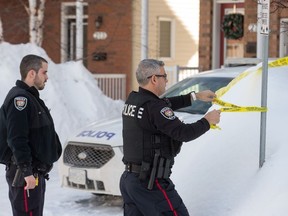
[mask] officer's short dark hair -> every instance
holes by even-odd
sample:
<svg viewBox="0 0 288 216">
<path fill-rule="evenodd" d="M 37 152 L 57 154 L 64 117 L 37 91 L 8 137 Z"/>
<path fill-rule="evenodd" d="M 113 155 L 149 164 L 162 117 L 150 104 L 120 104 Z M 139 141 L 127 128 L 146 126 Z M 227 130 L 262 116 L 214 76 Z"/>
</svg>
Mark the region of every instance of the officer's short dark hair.
<svg viewBox="0 0 288 216">
<path fill-rule="evenodd" d="M 28 55 L 24 56 L 21 61 L 20 65 L 20 69 L 21 79 L 24 80 L 27 76 L 28 72 L 31 70 L 35 70 L 37 74 L 40 68 L 42 68 L 42 64 L 43 62 L 48 63 L 47 60 L 39 56 L 31 54 Z"/>
<path fill-rule="evenodd" d="M 160 74 L 160 69 L 165 65 L 163 61 L 161 61 L 154 59 L 145 59 L 140 62 L 136 71 L 136 77 L 139 84 L 144 85 L 148 83 L 148 81 L 147 77 L 148 77 L 155 74 Z"/>
</svg>

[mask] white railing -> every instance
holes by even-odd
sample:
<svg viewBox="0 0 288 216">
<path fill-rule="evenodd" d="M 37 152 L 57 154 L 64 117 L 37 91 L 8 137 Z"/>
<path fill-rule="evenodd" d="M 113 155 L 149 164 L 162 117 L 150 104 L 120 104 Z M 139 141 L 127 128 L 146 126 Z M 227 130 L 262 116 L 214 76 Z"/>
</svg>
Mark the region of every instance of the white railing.
<svg viewBox="0 0 288 216">
<path fill-rule="evenodd" d="M 93 74 L 98 83 L 98 86 L 103 92 L 106 96 L 110 97 L 115 100 L 121 99 L 122 100 L 126 100 L 126 74 Z"/>
<path fill-rule="evenodd" d="M 168 84 L 167 82 L 166 89 L 167 89 L 178 82 L 188 77 L 199 73 L 199 69 L 196 67 L 182 67 L 177 65 L 175 66 L 165 67 L 165 70 L 167 74 Z"/>
<path fill-rule="evenodd" d="M 126 100 L 126 74 L 93 74 L 98 83 L 99 88 L 102 90 L 105 95 L 115 100 Z M 167 82 L 166 89 L 167 89 L 176 83 L 188 77 L 198 73 L 199 72 L 197 67 L 182 67 L 175 65 L 177 66 L 165 67 L 165 70 L 167 74 L 168 84 Z"/>
<path fill-rule="evenodd" d="M 186 67 L 178 66 L 177 68 L 177 72 L 178 76 L 176 77 L 178 77 L 178 81 L 180 81 L 186 78 L 199 73 L 199 68 L 197 67 Z"/>
</svg>

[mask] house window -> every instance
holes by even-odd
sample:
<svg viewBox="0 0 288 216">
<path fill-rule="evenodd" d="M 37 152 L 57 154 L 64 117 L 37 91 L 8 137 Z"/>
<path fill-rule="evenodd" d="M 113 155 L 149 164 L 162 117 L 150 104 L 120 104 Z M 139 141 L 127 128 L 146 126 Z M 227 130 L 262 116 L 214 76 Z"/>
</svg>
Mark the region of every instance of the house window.
<svg viewBox="0 0 288 216">
<path fill-rule="evenodd" d="M 284 57 L 288 55 L 288 18 L 282 18 L 280 21 L 280 26 L 279 43 L 279 57 Z"/>
<path fill-rule="evenodd" d="M 62 3 L 61 18 L 61 62 L 63 62 L 76 59 L 76 36 L 77 38 L 76 31 L 76 3 L 74 2 L 64 2 L 66 3 Z M 83 3 L 83 56 L 87 56 L 87 35 L 88 5 L 87 3 Z M 86 58 L 84 58 L 83 64 L 87 66 Z"/>
<path fill-rule="evenodd" d="M 173 28 L 173 23 L 171 19 L 160 18 L 159 21 L 159 57 L 162 58 L 172 58 L 173 46 L 172 46 Z"/>
</svg>

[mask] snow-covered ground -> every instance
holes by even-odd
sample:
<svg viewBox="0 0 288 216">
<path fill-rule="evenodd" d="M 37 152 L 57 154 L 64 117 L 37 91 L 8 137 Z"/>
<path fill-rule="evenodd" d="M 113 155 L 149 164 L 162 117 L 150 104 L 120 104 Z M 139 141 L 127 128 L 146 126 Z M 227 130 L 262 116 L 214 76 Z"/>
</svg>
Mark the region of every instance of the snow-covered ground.
<svg viewBox="0 0 288 216">
<path fill-rule="evenodd" d="M 112 196 L 109 200 L 107 197 L 96 196 L 90 193 L 82 192 L 60 187 L 60 180 L 58 176 L 57 163 L 50 175 L 50 179 L 47 183 L 47 187 L 46 192 L 44 214 L 46 216 L 86 216 L 90 215 L 109 216 L 113 215 L 115 216 L 119 216 L 123 215 L 122 210 L 122 200 L 118 198 L 113 198 Z M 0 165 L 0 181 L 1 187 L 0 191 L 3 198 L 2 198 L 0 202 L 1 216 L 8 216 L 12 215 L 10 204 L 8 197 L 8 189 L 6 185 L 5 177 L 4 166 Z"/>
<path fill-rule="evenodd" d="M 181 195 L 192 216 L 288 216 L 288 210 L 288 162 L 287 127 L 288 117 L 287 112 L 288 66 L 269 70 L 268 91 L 267 134 L 266 151 L 266 161 L 263 167 L 259 170 L 259 141 L 260 113 L 254 112 L 222 113 L 220 125 L 222 130 L 211 130 L 197 140 L 183 146 L 181 153 L 177 156 L 172 178 L 176 184 L 176 188 Z M 50 61 L 48 71 L 49 79 L 44 90 L 40 94 L 50 108 L 58 132 L 63 143 L 68 135 L 76 129 L 92 121 L 120 115 L 123 104 L 123 101 L 114 101 L 104 96 L 98 88 L 94 79 L 82 65 L 76 62 L 69 62 L 57 65 Z M 47 183 L 47 191 L 44 212 L 45 216 L 67 215 L 72 216 L 105 215 L 123 215 L 121 204 L 121 200 L 96 196 L 92 194 L 70 189 L 61 188 L 56 163 L 50 179 Z M 0 87 L 0 103 L 1 105 L 8 91 L 19 77 L 19 63 L 23 56 L 29 53 L 41 55 L 49 59 L 44 50 L 30 44 L 14 45 L 5 43 L 0 45 Z M 225 101 L 244 106 L 260 106 L 261 74 L 255 68 L 251 68 L 251 74 L 239 81 L 221 98 Z M 0 164 L 0 211 L 0 215 L 7 216 L 12 215 L 5 178 L 4 166 Z M 219 108 L 216 104 L 213 108 Z"/>
</svg>

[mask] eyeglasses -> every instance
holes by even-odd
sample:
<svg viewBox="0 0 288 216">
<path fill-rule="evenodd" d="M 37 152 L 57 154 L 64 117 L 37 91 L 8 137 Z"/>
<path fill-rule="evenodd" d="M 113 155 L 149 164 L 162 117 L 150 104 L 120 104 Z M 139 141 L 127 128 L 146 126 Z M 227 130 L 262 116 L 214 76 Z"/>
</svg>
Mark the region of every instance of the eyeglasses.
<svg viewBox="0 0 288 216">
<path fill-rule="evenodd" d="M 167 79 L 167 74 L 165 73 L 164 75 L 158 74 L 153 74 L 157 77 L 164 77 L 162 78 Z M 153 75 L 149 76 L 148 75 L 147 79 L 151 78 Z"/>
</svg>

